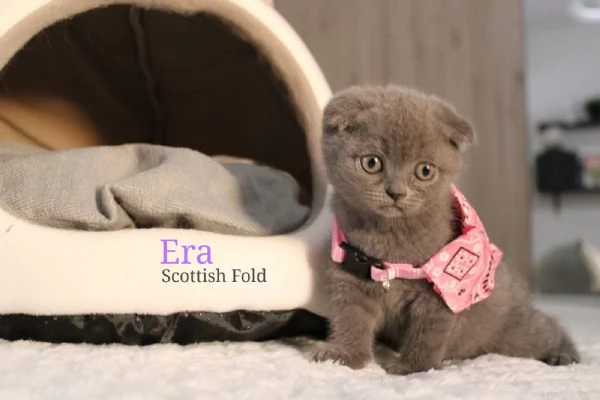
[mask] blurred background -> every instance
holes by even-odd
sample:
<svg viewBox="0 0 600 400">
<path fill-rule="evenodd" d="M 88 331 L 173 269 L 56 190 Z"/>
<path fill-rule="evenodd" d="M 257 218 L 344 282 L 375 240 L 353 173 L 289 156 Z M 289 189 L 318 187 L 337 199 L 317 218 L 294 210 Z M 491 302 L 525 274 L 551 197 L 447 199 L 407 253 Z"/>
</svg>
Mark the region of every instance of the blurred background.
<svg viewBox="0 0 600 400">
<path fill-rule="evenodd" d="M 315 56 L 334 91 L 353 84 L 390 82 L 418 87 L 437 94 L 454 103 L 462 114 L 472 120 L 479 134 L 479 143 L 470 154 L 461 184 L 483 218 L 493 239 L 505 250 L 507 260 L 531 280 L 535 289 L 554 292 L 587 292 L 600 289 L 600 213 L 600 187 L 597 168 L 600 143 L 600 29 L 600 0 L 397 0 L 274 0 L 275 6 L 299 33 Z"/>
<path fill-rule="evenodd" d="M 535 170 L 531 217 L 532 258 L 539 287 L 548 291 L 572 291 L 599 290 L 600 210 L 600 64 L 600 2 L 596 0 L 525 0 L 525 88 L 528 123 L 529 155 Z"/>
</svg>

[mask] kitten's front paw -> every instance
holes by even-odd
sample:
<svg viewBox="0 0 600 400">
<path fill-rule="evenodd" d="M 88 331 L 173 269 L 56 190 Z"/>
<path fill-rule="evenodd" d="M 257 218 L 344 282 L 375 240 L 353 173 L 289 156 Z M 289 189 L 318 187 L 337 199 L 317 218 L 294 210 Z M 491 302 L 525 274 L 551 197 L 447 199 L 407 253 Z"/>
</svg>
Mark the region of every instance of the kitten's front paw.
<svg viewBox="0 0 600 400">
<path fill-rule="evenodd" d="M 393 363 L 389 363 L 382 366 L 385 371 L 389 374 L 394 375 L 407 375 L 416 372 L 407 366 L 401 363 L 395 362 L 391 362 Z"/>
<path fill-rule="evenodd" d="M 349 367 L 353 369 L 360 369 L 365 367 L 371 358 L 370 354 L 358 352 L 351 352 L 343 350 L 336 346 L 329 344 L 324 344 L 315 353 L 313 357 L 314 361 L 319 362 L 332 361 Z"/>
</svg>

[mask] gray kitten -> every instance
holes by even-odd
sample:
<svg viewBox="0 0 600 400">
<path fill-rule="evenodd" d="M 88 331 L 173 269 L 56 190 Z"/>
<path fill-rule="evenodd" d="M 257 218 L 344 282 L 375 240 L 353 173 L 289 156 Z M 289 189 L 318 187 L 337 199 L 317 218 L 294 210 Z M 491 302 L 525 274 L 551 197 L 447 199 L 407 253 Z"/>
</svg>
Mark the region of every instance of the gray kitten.
<svg viewBox="0 0 600 400">
<path fill-rule="evenodd" d="M 330 181 L 334 188 L 332 205 L 340 227 L 349 243 L 371 257 L 389 262 L 422 265 L 461 231 L 451 203 L 450 188 L 460 169 L 462 150 L 474 141 L 474 132 L 469 122 L 460 117 L 450 105 L 439 99 L 410 89 L 387 87 L 354 87 L 337 94 L 325 108 L 323 124 L 323 153 Z M 330 338 L 314 355 L 316 361 L 333 360 L 353 368 L 362 368 L 372 359 L 374 341 L 379 339 L 399 353 L 383 367 L 391 374 L 406 374 L 441 367 L 443 360 L 473 358 L 488 352 L 537 359 L 551 365 L 562 365 L 578 362 L 580 358 L 570 338 L 555 321 L 532 306 L 526 285 L 520 275 L 506 265 L 500 264 L 497 269 L 495 288 L 490 297 L 457 314 L 453 313 L 426 280 L 393 279 L 387 292 L 380 283 L 358 278 L 330 260 L 327 273 L 329 294 L 333 309 L 330 321 Z"/>
</svg>

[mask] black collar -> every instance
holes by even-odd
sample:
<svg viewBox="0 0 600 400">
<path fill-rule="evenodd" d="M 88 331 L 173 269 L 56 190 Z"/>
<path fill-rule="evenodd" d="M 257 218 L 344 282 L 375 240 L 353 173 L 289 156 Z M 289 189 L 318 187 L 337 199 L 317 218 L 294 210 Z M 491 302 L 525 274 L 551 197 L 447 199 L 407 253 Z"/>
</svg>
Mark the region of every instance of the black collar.
<svg viewBox="0 0 600 400">
<path fill-rule="evenodd" d="M 381 260 L 368 256 L 360 250 L 344 241 L 340 245 L 345 251 L 344 260 L 340 263 L 342 269 L 361 279 L 371 281 L 371 266 L 381 269 L 385 269 L 383 263 Z"/>
</svg>

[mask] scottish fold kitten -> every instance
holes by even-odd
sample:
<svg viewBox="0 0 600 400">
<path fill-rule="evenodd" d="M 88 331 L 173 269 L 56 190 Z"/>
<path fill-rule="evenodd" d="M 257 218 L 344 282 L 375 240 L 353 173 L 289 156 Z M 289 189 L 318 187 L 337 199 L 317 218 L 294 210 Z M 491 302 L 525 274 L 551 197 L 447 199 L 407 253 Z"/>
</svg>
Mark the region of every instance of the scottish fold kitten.
<svg viewBox="0 0 600 400">
<path fill-rule="evenodd" d="M 389 87 L 354 87 L 337 94 L 325 108 L 323 124 L 323 152 L 329 178 L 334 190 L 332 205 L 344 241 L 341 245 L 347 254 L 369 265 L 383 262 L 408 264 L 414 272 L 462 233 L 466 218 L 456 206 L 460 200 L 452 184 L 460 169 L 463 150 L 474 141 L 475 133 L 469 122 L 459 116 L 449 104 L 437 98 L 410 89 Z M 333 360 L 353 368 L 361 368 L 372 359 L 374 342 L 377 338 L 398 352 L 382 367 L 391 374 L 406 374 L 441 367 L 443 360 L 472 358 L 487 352 L 536 359 L 551 365 L 564 365 L 579 361 L 579 355 L 568 335 L 555 321 L 532 306 L 525 283 L 517 272 L 501 263 L 497 266 L 494 284 L 493 257 L 498 264 L 498 250 L 490 245 L 489 265 L 485 264 L 478 287 L 473 289 L 474 304 L 455 313 L 427 279 L 384 279 L 383 284 L 372 279 L 374 266 L 362 271 L 352 270 L 352 263 L 330 261 L 327 272 L 328 286 L 332 308 L 329 339 L 314 355 L 316 361 Z M 463 264 L 480 259 L 468 250 L 460 249 L 467 256 Z M 466 277 L 470 270 L 460 267 L 458 271 Z M 444 277 L 446 284 L 456 278 L 451 274 Z"/>
</svg>

